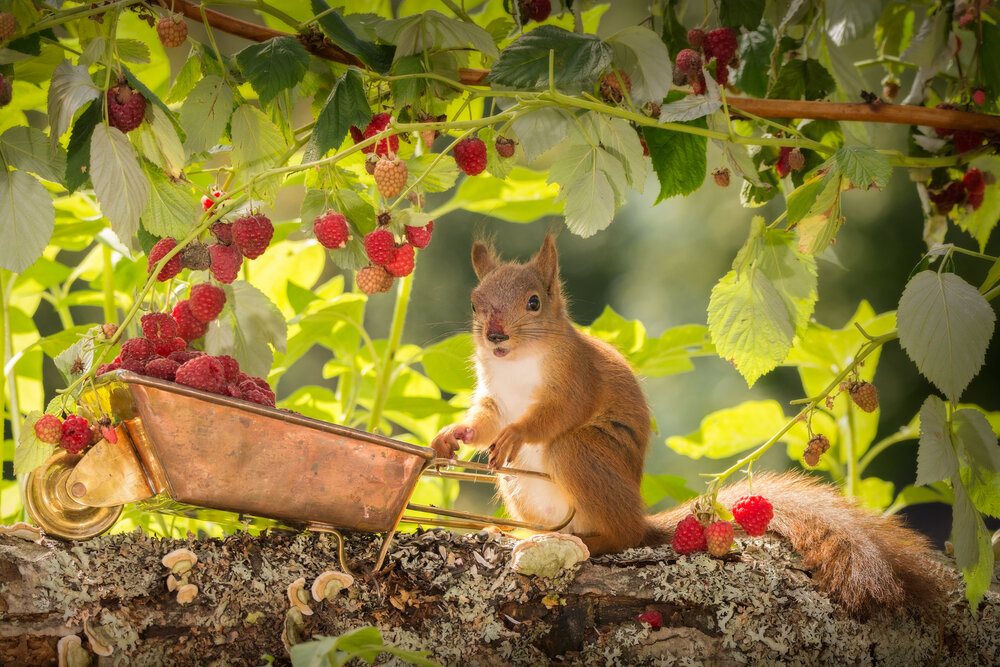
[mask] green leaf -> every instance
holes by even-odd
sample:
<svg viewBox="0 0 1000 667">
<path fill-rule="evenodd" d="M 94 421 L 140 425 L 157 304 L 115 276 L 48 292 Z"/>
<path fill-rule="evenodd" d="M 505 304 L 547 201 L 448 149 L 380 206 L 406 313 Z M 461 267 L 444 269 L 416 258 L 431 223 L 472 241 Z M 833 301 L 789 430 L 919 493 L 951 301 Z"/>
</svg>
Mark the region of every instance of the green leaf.
<svg viewBox="0 0 1000 667">
<path fill-rule="evenodd" d="M 855 494 L 861 505 L 875 512 L 881 512 L 887 508 L 893 501 L 894 489 L 894 485 L 891 481 L 887 481 L 876 477 L 867 477 L 860 480 L 855 488 Z"/>
<path fill-rule="evenodd" d="M 752 97 L 763 97 L 767 94 L 768 74 L 771 63 L 771 54 L 775 45 L 774 30 L 771 26 L 764 24 L 740 35 L 739 40 L 739 52 L 740 62 L 734 78 L 734 84 Z"/>
<path fill-rule="evenodd" d="M 979 63 L 989 102 L 996 104 L 1000 90 L 1000 29 L 991 21 L 982 21 L 980 25 L 982 32 L 982 41 L 980 47 Z"/>
<path fill-rule="evenodd" d="M 67 385 L 72 383 L 89 371 L 92 366 L 94 350 L 94 341 L 92 337 L 76 338 L 74 343 L 54 357 L 53 361 L 57 368 L 62 374 Z M 93 336 L 96 332 L 92 329 L 88 332 Z M 101 331 L 98 327 L 97 332 Z"/>
<path fill-rule="evenodd" d="M 227 297 L 227 305 L 222 314 L 210 324 L 205 337 L 205 350 L 211 354 L 218 355 L 227 354 L 234 357 L 247 374 L 263 377 L 267 377 L 273 361 L 271 346 L 280 353 L 286 352 L 287 325 L 279 309 L 265 294 L 245 281 L 239 280 L 223 287 Z"/>
<path fill-rule="evenodd" d="M 991 306 L 979 292 L 956 274 L 950 273 L 941 274 L 928 270 L 919 273 L 909 280 L 900 301 L 897 315 L 900 344 L 923 375 L 933 382 L 950 400 L 957 401 L 962 392 L 984 363 L 986 350 L 994 329 L 995 315 Z"/>
<path fill-rule="evenodd" d="M 767 93 L 767 98 L 788 99 L 798 100 L 804 98 L 808 100 L 817 100 L 825 97 L 836 89 L 836 84 L 833 78 L 817 59 L 801 59 L 788 60 L 780 69 L 776 78 Z"/>
<path fill-rule="evenodd" d="M 799 334 L 803 331 L 813 311 L 818 296 L 817 289 L 817 271 L 815 259 L 796 250 L 794 233 L 775 229 L 766 231 L 760 257 L 755 266 L 769 279 L 785 305 L 789 319 L 794 325 L 795 334 Z"/>
<path fill-rule="evenodd" d="M 55 152 L 51 151 L 48 139 L 42 131 L 24 126 L 17 126 L 6 129 L 0 137 L 0 155 L 8 166 L 34 173 L 46 180 L 62 184 L 66 171 L 66 152 L 60 145 Z"/>
<path fill-rule="evenodd" d="M 787 197 L 787 219 L 790 224 L 795 224 L 802 220 L 813 207 L 816 202 L 818 196 L 823 189 L 827 182 L 827 174 L 818 173 L 806 177 L 801 185 L 795 188 Z"/>
<path fill-rule="evenodd" d="M 644 158 L 642 146 L 636 131 L 627 121 L 594 112 L 590 112 L 580 118 L 580 126 L 589 137 L 583 140 L 591 142 L 595 139 L 597 143 L 620 163 L 630 188 L 638 192 L 642 193 L 649 170 L 649 161 Z"/>
<path fill-rule="evenodd" d="M 395 47 L 386 45 L 378 45 L 360 38 L 352 31 L 338 12 L 331 9 L 324 0 L 311 0 L 312 15 L 316 16 L 321 28 L 334 44 L 355 57 L 381 74 L 385 74 L 389 71 L 393 58 Z"/>
<path fill-rule="evenodd" d="M 48 109 L 51 145 L 55 146 L 62 135 L 69 127 L 74 115 L 84 104 L 100 97 L 100 92 L 93 83 L 86 66 L 73 66 L 68 60 L 64 60 L 54 69 L 48 91 Z"/>
<path fill-rule="evenodd" d="M 194 209 L 194 199 L 189 189 L 174 184 L 160 169 L 144 165 L 144 171 L 151 185 L 149 198 L 142 216 L 142 226 L 153 235 L 160 237 L 172 237 L 178 239 L 185 237 L 193 228 L 199 209 Z"/>
<path fill-rule="evenodd" d="M 103 215 L 110 221 L 113 230 L 120 240 L 127 244 L 139 228 L 139 219 L 147 204 L 150 187 L 149 182 L 140 166 L 134 149 L 126 136 L 117 129 L 106 125 L 101 125 L 95 129 L 91 142 L 90 174 Z"/>
<path fill-rule="evenodd" d="M 655 203 L 677 195 L 687 195 L 699 189 L 704 180 L 707 167 L 707 139 L 701 136 L 685 133 L 648 127 L 644 127 L 643 132 L 660 185 L 660 191 Z M 705 126 L 703 118 L 692 123 L 697 126 Z"/>
<path fill-rule="evenodd" d="M 765 5 L 765 0 L 722 0 L 719 4 L 719 19 L 722 26 L 736 28 L 742 26 L 752 30 L 760 24 Z"/>
<path fill-rule="evenodd" d="M 630 96 L 635 104 L 640 105 L 648 101 L 659 102 L 665 98 L 672 85 L 672 60 L 664 43 L 656 33 L 644 26 L 631 26 L 617 32 L 605 41 L 613 48 L 613 59 L 616 66 L 624 71 L 630 78 L 632 87 Z"/>
<path fill-rule="evenodd" d="M 679 21 L 676 13 L 678 8 L 683 13 L 685 7 L 675 2 L 671 2 L 663 6 L 663 16 L 662 39 L 668 48 L 668 52 L 676 55 L 683 49 L 688 48 L 687 35 L 688 29 Z"/>
<path fill-rule="evenodd" d="M 970 207 L 964 207 L 964 214 L 957 215 L 956 221 L 960 229 L 971 235 L 978 243 L 980 251 L 984 252 L 991 235 L 1000 220 L 1000 186 L 992 184 L 985 188 L 983 201 L 974 212 Z"/>
<path fill-rule="evenodd" d="M 889 3 L 885 7 L 875 27 L 874 34 L 874 42 L 881 50 L 886 55 L 898 56 L 903 48 L 905 48 L 913 34 L 914 9 L 907 4 L 899 3 Z"/>
<path fill-rule="evenodd" d="M 165 172 L 174 178 L 179 178 L 183 172 L 186 159 L 184 149 L 173 124 L 165 113 L 157 107 L 148 107 L 146 113 L 145 118 L 147 122 L 142 123 L 139 128 L 129 133 L 130 139 L 144 157 L 158 166 Z"/>
<path fill-rule="evenodd" d="M 767 373 L 783 361 L 790 350 L 795 330 L 781 295 L 762 271 L 751 269 L 740 274 L 732 270 L 713 288 L 708 309 L 708 324 L 718 355 L 735 366 L 750 386 L 762 375 Z"/>
<path fill-rule="evenodd" d="M 667 446 L 682 455 L 695 459 L 705 456 L 716 459 L 729 457 L 756 447 L 770 439 L 787 421 L 780 405 L 775 401 L 747 401 L 733 407 L 712 412 L 703 419 L 698 430 L 685 436 L 669 436 L 666 441 Z"/>
<path fill-rule="evenodd" d="M 196 154 L 204 152 L 218 142 L 229 121 L 232 111 L 234 98 L 232 89 L 221 77 L 213 75 L 202 78 L 183 102 L 180 113 L 180 122 L 187 132 L 183 147 L 188 154 Z"/>
<path fill-rule="evenodd" d="M 650 506 L 655 504 L 668 497 L 679 503 L 685 502 L 699 494 L 687 487 L 686 480 L 682 477 L 674 475 L 659 475 L 643 474 L 640 490 L 645 503 Z"/>
<path fill-rule="evenodd" d="M 703 95 L 696 95 L 692 94 L 662 106 L 659 117 L 660 123 L 690 121 L 710 115 L 720 110 L 722 106 L 721 99 L 713 99 Z M 727 144 L 729 142 L 718 142 Z"/>
<path fill-rule="evenodd" d="M 825 9 L 826 23 L 825 28 L 828 35 L 837 46 L 842 46 L 867 33 L 879 18 L 886 0 L 871 0 L 864 2 L 856 2 L 852 0 L 828 0 Z"/>
<path fill-rule="evenodd" d="M 885 188 L 892 173 L 892 168 L 887 157 L 868 146 L 844 146 L 837 151 L 834 157 L 841 173 L 848 178 L 855 187 L 865 190 L 875 187 L 881 190 Z"/>
<path fill-rule="evenodd" d="M 358 70 L 350 67 L 336 83 L 317 117 L 310 143 L 315 144 L 318 157 L 324 155 L 327 151 L 340 145 L 343 141 L 351 125 L 363 127 L 370 121 L 372 115 L 367 100 L 361 75 Z"/>
<path fill-rule="evenodd" d="M 947 408 L 944 402 L 934 396 L 929 396 L 924 402 L 919 412 L 920 432 L 916 480 L 916 485 L 926 485 L 949 478 L 958 472 L 959 464 L 952 440 L 951 432 L 947 419 Z"/>
<path fill-rule="evenodd" d="M 195 57 L 191 53 L 191 57 L 187 58 L 175 78 L 173 83 L 164 99 L 165 102 L 170 103 L 182 102 L 187 98 L 201 77 L 199 58 Z"/>
<path fill-rule="evenodd" d="M 380 40 L 396 45 L 395 59 L 431 51 L 451 49 L 464 49 L 470 46 L 491 58 L 496 58 L 499 54 L 490 34 L 476 24 L 448 17 L 434 10 L 427 10 L 407 17 L 382 21 L 375 26 L 376 35 Z"/>
<path fill-rule="evenodd" d="M 43 412 L 36 410 L 29 413 L 21 429 L 13 461 L 15 475 L 22 475 L 28 474 L 45 462 L 54 452 L 54 445 L 40 441 L 35 434 L 34 427 L 35 423 L 43 416 Z"/>
<path fill-rule="evenodd" d="M 986 527 L 981 516 L 972 504 L 960 479 L 956 474 L 953 478 L 953 486 L 955 495 L 953 507 L 952 542 L 954 546 L 956 563 L 962 570 L 966 586 L 966 596 L 974 615 L 982 598 L 992 581 L 994 558 L 990 532 Z"/>
<path fill-rule="evenodd" d="M 615 189 L 611 180 L 617 176 L 624 178 L 620 172 L 614 173 L 612 169 L 621 169 L 620 163 L 600 147 L 588 144 L 573 144 L 551 169 L 549 175 L 549 183 L 559 183 L 560 192 L 556 200 L 564 200 L 564 212 L 567 228 L 576 234 L 586 238 L 609 226 L 613 219 L 619 194 L 623 187 Z"/>
<path fill-rule="evenodd" d="M 980 292 L 984 294 L 999 282 L 1000 284 L 1000 259 L 997 259 L 993 264 L 989 270 L 987 276 L 984 280 L 980 288 Z"/>
<path fill-rule="evenodd" d="M 247 104 L 243 104 L 233 113 L 231 128 L 233 144 L 231 160 L 239 182 L 249 183 L 253 177 L 274 166 L 286 149 L 285 139 L 279 128 L 260 110 Z M 270 201 L 274 198 L 280 177 L 272 177 L 262 181 L 256 181 L 253 186 L 253 192 L 260 194 L 262 199 Z"/>
<path fill-rule="evenodd" d="M 453 394 L 474 389 L 476 381 L 471 363 L 474 351 L 471 334 L 458 334 L 426 348 L 421 357 L 421 362 L 428 377 L 442 389 Z"/>
<path fill-rule="evenodd" d="M 841 211 L 841 194 L 844 178 L 837 170 L 831 170 L 821 179 L 819 192 L 804 216 L 798 220 L 795 231 L 798 236 L 798 247 L 801 252 L 812 255 L 822 252 L 831 244 L 843 222 Z"/>
<path fill-rule="evenodd" d="M 491 216 L 511 222 L 530 222 L 548 215 L 558 215 L 562 207 L 554 202 L 559 188 L 545 182 L 545 175 L 517 166 L 506 179 L 481 176 L 464 180 L 459 186 L 453 199 L 446 205 L 430 212 L 436 219 L 452 210 L 462 210 Z"/>
<path fill-rule="evenodd" d="M 102 105 L 96 102 L 91 104 L 79 116 L 73 126 L 67 150 L 66 176 L 65 180 L 68 191 L 73 192 L 88 181 L 89 175 L 91 141 L 94 129 L 102 118 Z"/>
<path fill-rule="evenodd" d="M 55 221 L 55 211 L 50 194 L 37 180 L 26 172 L 19 170 L 12 171 L 5 168 L 0 171 L 0 236 L 4 241 L 0 245 L 0 267 L 16 273 L 26 270 L 41 254 L 53 233 Z"/>
<path fill-rule="evenodd" d="M 503 50 L 493 65 L 487 78 L 492 83 L 515 88 L 532 90 L 548 88 L 549 82 L 549 58 L 552 51 L 554 60 L 554 86 L 574 92 L 591 89 L 600 73 L 611 64 L 613 49 L 594 35 L 574 33 L 550 24 L 544 24 L 522 35 Z"/>
<path fill-rule="evenodd" d="M 258 44 L 251 44 L 236 54 L 235 58 L 245 76 L 257 94 L 261 105 L 265 106 L 271 102 L 277 94 L 292 87 L 302 80 L 308 67 L 310 57 L 304 46 L 293 36 L 277 36 Z"/>
<path fill-rule="evenodd" d="M 445 192 L 451 189 L 456 183 L 459 173 L 457 165 L 453 159 L 438 159 L 440 154 L 426 153 L 407 160 L 408 171 L 407 186 L 412 185 L 421 175 L 426 174 L 420 184 L 420 188 L 429 193 Z M 431 167 L 436 159 L 436 164 Z"/>
<path fill-rule="evenodd" d="M 997 441 L 997 437 L 985 415 L 977 409 L 965 408 L 952 413 L 952 421 L 954 432 L 954 440 L 964 453 L 967 458 L 978 470 L 996 473 L 1000 472 L 1000 446 Z"/>
<path fill-rule="evenodd" d="M 574 117 L 563 110 L 555 108 L 544 108 L 520 116 L 513 121 L 512 128 L 524 151 L 526 160 L 531 162 L 548 150 L 563 141 L 568 134 L 570 126 L 575 123 Z"/>
</svg>

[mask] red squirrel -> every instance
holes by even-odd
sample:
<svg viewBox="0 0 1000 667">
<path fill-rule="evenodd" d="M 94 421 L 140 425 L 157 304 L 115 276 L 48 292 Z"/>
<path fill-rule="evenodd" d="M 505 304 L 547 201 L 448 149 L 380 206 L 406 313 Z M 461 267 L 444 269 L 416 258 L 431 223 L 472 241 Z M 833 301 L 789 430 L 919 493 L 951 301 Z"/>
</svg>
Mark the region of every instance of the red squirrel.
<svg viewBox="0 0 1000 667">
<path fill-rule="evenodd" d="M 546 472 L 552 481 L 529 477 L 499 476 L 498 489 L 509 514 L 518 519 L 554 526 L 574 511 L 572 521 L 561 530 L 579 536 L 594 555 L 668 543 L 678 521 L 692 511 L 689 503 L 649 517 L 639 490 L 651 428 L 650 411 L 638 381 L 626 359 L 611 346 L 576 329 L 567 314 L 554 239 L 549 234 L 535 257 L 526 263 L 501 262 L 488 246 L 478 241 L 472 248 L 472 262 L 480 283 L 471 293 L 477 382 L 472 405 L 462 422 L 444 427 L 431 443 L 439 456 L 452 459 L 461 442 L 489 451 L 489 464 Z M 858 616 L 880 609 L 932 609 L 944 599 L 944 581 L 925 537 L 905 527 L 898 516 L 879 517 L 853 504 L 832 487 L 799 473 L 767 474 L 754 475 L 754 492 L 766 497 L 775 509 L 770 529 L 788 539 L 817 579 L 819 587 Z M 727 506 L 747 492 L 745 486 L 721 489 L 717 500 Z"/>
</svg>

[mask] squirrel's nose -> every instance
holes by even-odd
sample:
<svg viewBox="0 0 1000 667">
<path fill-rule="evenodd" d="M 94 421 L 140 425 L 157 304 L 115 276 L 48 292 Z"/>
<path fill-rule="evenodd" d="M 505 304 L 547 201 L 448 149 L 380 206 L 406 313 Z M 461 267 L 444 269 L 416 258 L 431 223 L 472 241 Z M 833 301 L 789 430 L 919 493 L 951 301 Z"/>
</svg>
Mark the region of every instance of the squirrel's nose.
<svg viewBox="0 0 1000 667">
<path fill-rule="evenodd" d="M 488 333 L 486 337 L 492 343 L 498 343 L 503 342 L 509 339 L 509 337 L 507 334 L 496 332 L 498 333 Z"/>
</svg>

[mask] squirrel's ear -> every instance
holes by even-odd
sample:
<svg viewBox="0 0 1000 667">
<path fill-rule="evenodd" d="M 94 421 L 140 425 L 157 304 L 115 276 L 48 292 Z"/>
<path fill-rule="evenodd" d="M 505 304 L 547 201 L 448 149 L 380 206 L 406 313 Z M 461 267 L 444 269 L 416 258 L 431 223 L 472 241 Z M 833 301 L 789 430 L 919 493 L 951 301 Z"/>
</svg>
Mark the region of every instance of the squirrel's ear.
<svg viewBox="0 0 1000 667">
<path fill-rule="evenodd" d="M 558 255 L 553 234 L 547 234 L 539 251 L 532 261 L 535 265 L 541 274 L 546 287 L 551 293 L 554 288 L 558 289 L 559 278 Z"/>
<path fill-rule="evenodd" d="M 472 263 L 477 277 L 481 280 L 488 274 L 497 268 L 498 264 L 497 260 L 490 248 L 484 242 L 475 242 L 472 248 Z"/>
</svg>

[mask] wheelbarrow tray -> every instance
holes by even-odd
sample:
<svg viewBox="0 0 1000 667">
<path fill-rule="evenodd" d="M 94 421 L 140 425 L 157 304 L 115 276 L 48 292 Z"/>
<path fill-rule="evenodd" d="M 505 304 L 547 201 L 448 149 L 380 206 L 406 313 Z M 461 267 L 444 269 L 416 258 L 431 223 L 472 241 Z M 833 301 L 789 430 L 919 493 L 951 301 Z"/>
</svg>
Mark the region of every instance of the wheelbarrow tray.
<svg viewBox="0 0 1000 667">
<path fill-rule="evenodd" d="M 124 371 L 100 375 L 92 391 L 85 392 L 80 402 L 122 424 L 141 468 L 136 492 L 124 492 L 149 497 L 164 493 L 177 503 L 229 511 L 291 523 L 382 532 L 395 530 L 420 474 L 434 458 L 434 450 L 296 414 Z M 123 470 L 123 481 L 131 477 Z"/>
</svg>

